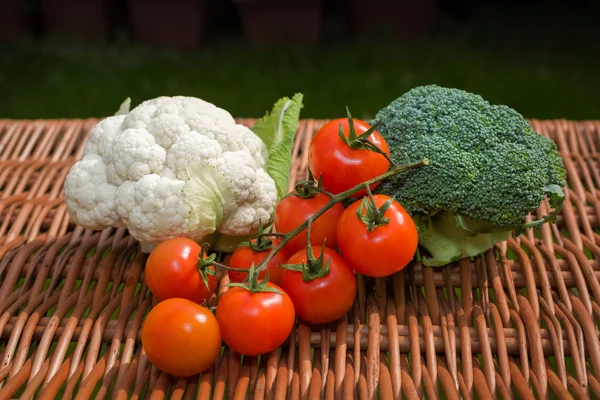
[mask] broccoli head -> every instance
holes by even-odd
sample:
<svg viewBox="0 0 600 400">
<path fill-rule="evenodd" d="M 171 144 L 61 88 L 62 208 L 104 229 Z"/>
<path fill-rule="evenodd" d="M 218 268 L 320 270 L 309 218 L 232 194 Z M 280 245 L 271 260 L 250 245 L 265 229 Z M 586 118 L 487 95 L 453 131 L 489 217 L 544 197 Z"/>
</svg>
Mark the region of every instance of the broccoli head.
<svg viewBox="0 0 600 400">
<path fill-rule="evenodd" d="M 419 243 L 430 254 L 422 257 L 424 264 L 432 266 L 441 266 L 464 257 L 476 256 L 499 242 L 507 239 L 512 232 L 554 220 L 562 202 L 566 172 L 554 142 L 534 131 L 528 122 L 516 111 L 504 105 L 491 105 L 480 96 L 461 90 L 429 85 L 412 89 L 378 112 L 372 123 L 386 140 L 394 163 L 401 164 L 427 158 L 430 165 L 388 179 L 379 186 L 377 191 L 395 197 L 413 217 L 419 228 Z M 541 220 L 528 224 L 522 223 L 526 215 L 537 208 L 548 194 L 555 212 Z"/>
</svg>

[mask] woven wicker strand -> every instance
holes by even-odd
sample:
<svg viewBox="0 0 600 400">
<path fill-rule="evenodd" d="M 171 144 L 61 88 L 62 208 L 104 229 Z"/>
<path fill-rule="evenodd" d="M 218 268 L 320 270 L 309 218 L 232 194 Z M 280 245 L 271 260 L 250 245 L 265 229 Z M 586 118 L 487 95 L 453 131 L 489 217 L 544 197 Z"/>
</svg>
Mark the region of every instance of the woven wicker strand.
<svg viewBox="0 0 600 400">
<path fill-rule="evenodd" d="M 149 364 L 139 343 L 144 314 L 156 303 L 144 284 L 143 272 L 146 256 L 138 252 L 138 244 L 123 228 L 94 232 L 74 225 L 67 214 L 61 187 L 71 165 L 81 157 L 86 137 L 97 119 L 84 120 L 0 121 L 0 399 L 60 398 L 283 399 L 303 399 L 496 398 L 600 398 L 600 345 L 597 325 L 600 321 L 600 179 L 600 121 L 531 121 L 535 130 L 556 141 L 568 172 L 567 203 L 556 225 L 544 225 L 537 233 L 531 232 L 504 242 L 472 261 L 465 260 L 438 271 L 415 264 L 387 279 L 360 278 L 357 299 L 349 315 L 329 326 L 316 328 L 299 321 L 288 341 L 279 350 L 261 357 L 242 357 L 227 349 L 211 370 L 189 380 L 168 376 Z M 308 142 L 324 120 L 302 120 L 294 146 L 290 185 L 306 176 Z M 546 201 L 529 218 L 539 218 L 550 209 Z M 226 274 L 212 303 L 225 292 Z M 251 126 L 251 118 L 239 121 Z"/>
</svg>

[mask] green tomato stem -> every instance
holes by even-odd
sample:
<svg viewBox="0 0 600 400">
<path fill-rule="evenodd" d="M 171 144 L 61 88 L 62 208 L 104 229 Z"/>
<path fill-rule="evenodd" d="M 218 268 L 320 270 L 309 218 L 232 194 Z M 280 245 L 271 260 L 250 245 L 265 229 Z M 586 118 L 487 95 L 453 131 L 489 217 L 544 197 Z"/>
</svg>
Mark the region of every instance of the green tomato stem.
<svg viewBox="0 0 600 400">
<path fill-rule="evenodd" d="M 286 235 L 282 233 L 273 232 L 269 232 L 271 233 L 264 233 L 260 236 L 265 237 L 283 237 Z"/>
<path fill-rule="evenodd" d="M 249 270 L 248 269 L 240 268 L 234 268 L 222 263 L 214 261 L 213 261 L 209 264 L 211 265 L 217 267 L 215 268 L 220 268 L 231 271 L 235 272 L 239 272 L 248 273 Z"/>
<path fill-rule="evenodd" d="M 260 252 L 268 250 L 272 248 L 273 244 L 272 240 L 267 238 L 266 234 L 264 232 L 262 221 L 259 221 L 258 233 L 257 233 L 255 241 L 251 240 L 247 242 L 241 243 L 246 246 L 247 246 L 254 252 Z"/>
<path fill-rule="evenodd" d="M 310 237 L 312 220 L 307 220 L 306 250 L 307 258 L 306 262 L 301 265 L 302 269 L 301 269 L 303 280 L 306 282 L 326 276 L 330 270 L 330 261 L 324 262 L 324 253 L 322 250 L 319 258 L 316 259 L 313 251 Z M 324 247 L 326 243 L 326 238 L 322 245 Z"/>
</svg>

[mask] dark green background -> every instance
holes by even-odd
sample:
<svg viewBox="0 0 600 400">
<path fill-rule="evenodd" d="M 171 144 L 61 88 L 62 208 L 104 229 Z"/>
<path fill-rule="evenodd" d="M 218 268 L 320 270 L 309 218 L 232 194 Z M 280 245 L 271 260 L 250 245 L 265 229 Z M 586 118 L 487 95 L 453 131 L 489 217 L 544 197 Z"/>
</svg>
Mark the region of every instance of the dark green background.
<svg viewBox="0 0 600 400">
<path fill-rule="evenodd" d="M 131 97 L 134 105 L 146 99 L 161 95 L 187 95 L 200 97 L 228 110 L 236 117 L 259 117 L 280 97 L 303 91 L 305 95 L 303 117 L 328 118 L 343 115 L 347 104 L 355 116 L 366 118 L 412 87 L 430 83 L 461 88 L 478 93 L 493 103 L 503 103 L 513 107 L 529 118 L 554 118 L 589 119 L 600 118 L 600 45 L 596 15 L 566 14 L 556 11 L 502 14 L 497 12 L 482 13 L 467 22 L 445 21 L 434 39 L 408 46 L 379 41 L 364 42 L 341 38 L 328 39 L 314 47 L 250 48 L 238 37 L 214 39 L 195 54 L 186 54 L 137 46 L 125 37 L 101 48 L 56 38 L 30 39 L 0 45 L 0 118 L 98 117 L 112 114 L 126 97 Z"/>
</svg>

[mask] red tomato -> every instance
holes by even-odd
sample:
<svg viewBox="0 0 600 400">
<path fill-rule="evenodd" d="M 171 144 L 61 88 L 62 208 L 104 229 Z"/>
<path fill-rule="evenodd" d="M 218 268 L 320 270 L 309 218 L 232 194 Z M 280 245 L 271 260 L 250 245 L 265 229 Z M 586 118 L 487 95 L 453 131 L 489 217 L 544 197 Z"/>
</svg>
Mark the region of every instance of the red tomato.
<svg viewBox="0 0 600 400">
<path fill-rule="evenodd" d="M 316 213 L 328 203 L 329 197 L 322 193 L 318 193 L 313 197 L 305 199 L 295 196 L 286 197 L 279 202 L 275 211 L 274 223 L 277 231 L 283 233 L 288 233 L 295 229 Z M 325 246 L 335 249 L 337 245 L 336 230 L 337 222 L 344 209 L 339 202 L 331 208 L 313 222 L 311 226 L 311 244 L 318 245 L 323 245 L 326 238 Z M 284 246 L 290 255 L 306 247 L 306 230 L 295 236 Z"/>
<path fill-rule="evenodd" d="M 152 251 L 147 260 L 144 274 L 147 285 L 154 296 L 160 301 L 172 298 L 185 298 L 201 305 L 206 304 L 216 287 L 216 276 L 208 275 L 209 289 L 205 285 L 197 266 L 201 250 L 198 244 L 190 239 L 184 238 L 173 238 L 162 242 Z M 215 267 L 210 267 L 213 271 Z"/>
<path fill-rule="evenodd" d="M 157 368 L 169 374 L 179 377 L 189 377 L 200 373 L 211 367 L 221 352 L 222 340 L 219 325 L 214 315 L 207 309 L 186 299 L 172 298 L 159 303 L 150 312 L 145 319 L 142 330 L 142 345 L 148 359 Z"/>
<path fill-rule="evenodd" d="M 248 246 L 239 246 L 232 254 L 229 261 L 229 266 L 233 268 L 244 269 L 249 269 L 253 263 L 256 268 L 260 264 L 281 241 L 275 238 L 268 238 L 272 243 L 272 247 L 263 251 L 256 252 Z M 269 281 L 278 286 L 281 286 L 281 278 L 282 270 L 279 266 L 287 261 L 288 257 L 285 248 L 281 250 L 269 261 L 267 270 L 259 272 L 258 279 L 260 280 L 264 278 L 268 269 L 269 275 Z M 241 282 L 247 277 L 248 273 L 233 271 L 227 271 L 231 282 Z M 256 243 L 258 239 L 253 239 L 251 243 Z"/>
<path fill-rule="evenodd" d="M 357 286 L 355 274 L 342 257 L 332 249 L 320 246 L 312 246 L 313 252 L 316 259 L 324 252 L 324 263 L 330 260 L 330 272 L 323 277 L 308 281 L 303 281 L 302 272 L 284 269 L 282 277 L 282 287 L 289 295 L 293 302 L 298 316 L 307 322 L 315 324 L 323 324 L 332 322 L 340 318 L 352 307 L 356 294 Z M 307 262 L 307 255 L 304 249 L 295 254 L 288 260 L 287 264 L 301 264 Z"/>
<path fill-rule="evenodd" d="M 223 294 L 218 303 L 216 317 L 220 326 L 224 342 L 233 350 L 243 355 L 252 356 L 264 354 L 274 350 L 284 343 L 289 336 L 293 328 L 295 320 L 294 306 L 288 295 L 277 286 L 268 281 L 267 286 L 277 289 L 282 293 L 266 292 L 253 293 L 243 287 L 233 287 Z"/>
<path fill-rule="evenodd" d="M 338 224 L 339 250 L 352 268 L 358 273 L 373 277 L 381 277 L 390 275 L 403 269 L 414 257 L 418 243 L 418 234 L 414 221 L 400 204 L 394 200 L 383 216 L 389 218 L 388 224 L 375 227 L 373 231 L 369 232 L 365 223 L 358 218 L 357 213 L 361 201 L 357 201 L 348 207 L 344 212 Z M 391 197 L 377 194 L 373 196 L 376 204 L 379 209 Z M 367 214 L 364 209 L 362 215 Z"/>
<path fill-rule="evenodd" d="M 365 181 L 376 177 L 389 170 L 389 161 L 382 155 L 370 150 L 362 149 L 353 149 L 339 137 L 339 125 L 342 124 L 346 138 L 349 134 L 348 118 L 341 118 L 329 122 L 319 129 L 310 144 L 308 154 L 308 163 L 315 180 L 321 178 L 323 187 L 328 191 L 335 194 L 345 191 Z M 375 130 L 367 139 L 389 156 L 390 152 L 386 140 Z M 360 135 L 368 130 L 370 126 L 361 120 L 353 119 L 356 134 Z M 361 197 L 365 195 L 367 191 L 363 190 L 352 196 Z M 379 183 L 371 185 L 371 189 L 377 187 Z"/>
</svg>

